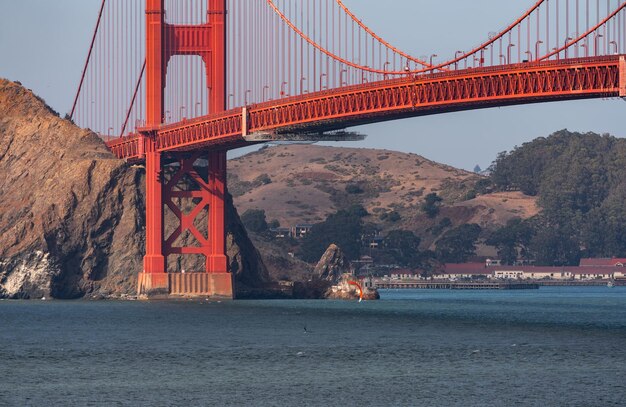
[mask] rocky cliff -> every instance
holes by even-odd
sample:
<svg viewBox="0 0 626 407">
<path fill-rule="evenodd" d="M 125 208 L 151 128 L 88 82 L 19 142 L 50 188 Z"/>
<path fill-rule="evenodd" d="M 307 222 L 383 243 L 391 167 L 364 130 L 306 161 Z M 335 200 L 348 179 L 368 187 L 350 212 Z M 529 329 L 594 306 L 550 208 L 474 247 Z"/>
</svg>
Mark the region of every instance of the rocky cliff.
<svg viewBox="0 0 626 407">
<path fill-rule="evenodd" d="M 78 128 L 68 121 L 62 119 L 31 92 L 12 82 L 0 79 L 0 297 L 19 298 L 51 297 L 55 298 L 108 297 L 135 293 L 137 272 L 141 270 L 144 247 L 144 172 L 142 168 L 130 166 L 112 156 L 102 141 L 92 132 Z M 228 254 L 238 287 L 245 289 L 262 287 L 269 282 L 267 271 L 240 222 L 230 199 L 228 205 Z"/>
</svg>

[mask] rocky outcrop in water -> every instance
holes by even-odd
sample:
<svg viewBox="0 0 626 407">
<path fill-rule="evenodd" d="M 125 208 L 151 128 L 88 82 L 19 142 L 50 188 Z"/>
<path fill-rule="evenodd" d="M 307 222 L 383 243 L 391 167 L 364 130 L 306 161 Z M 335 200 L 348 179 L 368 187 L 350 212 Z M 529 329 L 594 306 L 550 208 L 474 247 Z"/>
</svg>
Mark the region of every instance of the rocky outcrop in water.
<svg viewBox="0 0 626 407">
<path fill-rule="evenodd" d="M 342 251 L 337 245 L 331 244 L 321 258 L 315 268 L 312 279 L 304 283 L 299 283 L 294 286 L 294 297 L 299 298 L 328 299 L 334 299 L 351 300 L 360 298 L 360 291 L 356 284 L 360 285 L 363 291 L 363 299 L 378 299 L 379 297 L 377 290 L 369 290 L 362 286 L 358 280 L 353 275 L 351 264 Z"/>
<path fill-rule="evenodd" d="M 31 92 L 12 82 L 0 79 L 0 200 L 0 297 L 13 298 L 66 298 L 124 296 L 135 294 L 137 273 L 141 270 L 144 250 L 144 171 L 141 167 L 128 165 L 112 156 L 100 138 L 90 131 L 81 129 L 62 119 Z M 227 249 L 237 288 L 260 290 L 270 282 L 267 271 L 240 222 L 236 210 L 228 199 Z"/>
<path fill-rule="evenodd" d="M 341 249 L 336 244 L 331 244 L 321 258 L 314 270 L 314 276 L 319 279 L 335 284 L 340 280 L 343 274 L 352 272 L 349 260 L 346 257 Z"/>
<path fill-rule="evenodd" d="M 364 286 L 362 281 L 360 281 L 350 274 L 344 274 L 338 282 L 330 287 L 325 294 L 325 298 L 329 299 L 350 300 L 362 299 L 365 300 L 376 300 L 380 299 L 380 295 L 376 289 L 370 289 Z"/>
</svg>

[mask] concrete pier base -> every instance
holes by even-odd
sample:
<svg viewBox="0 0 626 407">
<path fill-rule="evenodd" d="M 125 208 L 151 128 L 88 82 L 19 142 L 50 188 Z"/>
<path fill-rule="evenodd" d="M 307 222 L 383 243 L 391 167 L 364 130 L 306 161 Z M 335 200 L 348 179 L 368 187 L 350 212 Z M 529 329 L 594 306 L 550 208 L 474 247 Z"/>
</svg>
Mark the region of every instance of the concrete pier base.
<svg viewBox="0 0 626 407">
<path fill-rule="evenodd" d="M 146 296 L 150 297 L 168 295 L 169 292 L 168 273 L 147 273 L 143 272 L 138 274 L 137 293 L 138 296 Z"/>
<path fill-rule="evenodd" d="M 138 277 L 138 296 L 157 297 L 167 296 L 176 297 L 202 297 L 232 299 L 234 298 L 232 273 L 140 273 Z"/>
</svg>

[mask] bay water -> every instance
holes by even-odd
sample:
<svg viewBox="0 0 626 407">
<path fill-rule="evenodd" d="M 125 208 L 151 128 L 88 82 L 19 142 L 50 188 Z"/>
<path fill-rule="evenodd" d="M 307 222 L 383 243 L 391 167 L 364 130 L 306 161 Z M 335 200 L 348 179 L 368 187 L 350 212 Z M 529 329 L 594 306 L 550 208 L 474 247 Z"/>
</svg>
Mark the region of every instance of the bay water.
<svg viewBox="0 0 626 407">
<path fill-rule="evenodd" d="M 381 291 L 381 301 L 201 301 L 0 301 L 0 406 L 582 406 L 626 406 L 626 287 L 543 287 L 538 290 L 500 291 L 400 290 Z"/>
</svg>

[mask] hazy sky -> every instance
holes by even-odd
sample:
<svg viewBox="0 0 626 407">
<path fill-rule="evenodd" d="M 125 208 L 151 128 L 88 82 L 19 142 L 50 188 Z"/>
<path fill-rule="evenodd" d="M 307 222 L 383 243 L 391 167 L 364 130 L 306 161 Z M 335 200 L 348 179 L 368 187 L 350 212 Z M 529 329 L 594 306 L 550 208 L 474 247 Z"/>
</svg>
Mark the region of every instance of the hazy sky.
<svg viewBox="0 0 626 407">
<path fill-rule="evenodd" d="M 619 100 L 599 100 L 566 102 L 480 110 L 410 119 L 366 126 L 357 129 L 369 135 L 367 141 L 355 143 L 340 143 L 353 147 L 370 147 L 413 152 L 434 160 L 470 170 L 477 164 L 485 169 L 499 152 L 563 128 L 579 131 L 607 132 L 620 137 L 626 136 L 626 102 Z M 94 26 L 100 0 L 0 0 L 0 77 L 18 80 L 44 98 L 51 106 L 62 114 L 69 110 L 86 54 L 89 41 Z M 345 4 L 377 33 L 396 46 L 416 56 L 438 54 L 439 60 L 448 59 L 458 50 L 465 50 L 485 40 L 489 32 L 500 30 L 533 4 L 535 0 L 504 1 L 500 0 L 344 0 Z"/>
</svg>

